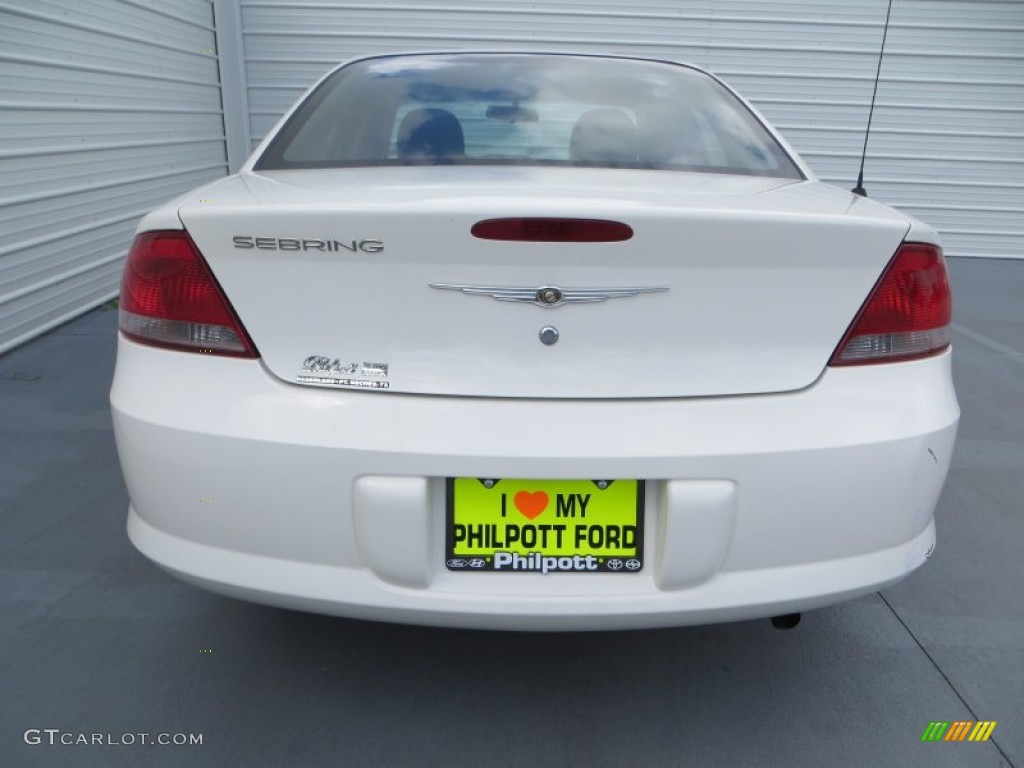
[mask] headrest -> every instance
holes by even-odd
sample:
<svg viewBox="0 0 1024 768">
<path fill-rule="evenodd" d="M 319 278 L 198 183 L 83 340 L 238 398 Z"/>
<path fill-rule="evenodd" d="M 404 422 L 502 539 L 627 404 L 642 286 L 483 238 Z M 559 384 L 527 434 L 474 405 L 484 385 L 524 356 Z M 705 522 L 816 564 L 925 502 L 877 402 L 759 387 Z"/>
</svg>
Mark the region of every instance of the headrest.
<svg viewBox="0 0 1024 768">
<path fill-rule="evenodd" d="M 433 160 L 464 156 L 465 146 L 463 130 L 457 118 L 447 110 L 432 108 L 423 108 L 410 111 L 404 117 L 399 128 L 397 140 L 398 158 L 403 159 L 416 159 Z"/>
<path fill-rule="evenodd" d="M 610 108 L 600 108 L 587 111 L 578 119 L 573 129 L 570 141 L 570 160 L 574 162 L 618 164 L 636 164 L 638 157 L 638 139 L 636 127 L 629 115 L 620 109 Z"/>
</svg>

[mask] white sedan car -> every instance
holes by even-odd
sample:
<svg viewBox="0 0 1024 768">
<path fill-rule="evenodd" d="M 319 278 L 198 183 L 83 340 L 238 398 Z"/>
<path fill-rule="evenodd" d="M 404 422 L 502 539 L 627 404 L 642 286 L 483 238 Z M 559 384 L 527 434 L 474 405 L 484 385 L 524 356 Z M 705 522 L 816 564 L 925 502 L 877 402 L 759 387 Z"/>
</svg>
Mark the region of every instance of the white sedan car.
<svg viewBox="0 0 1024 768">
<path fill-rule="evenodd" d="M 891 208 L 820 182 L 756 111 L 714 76 L 688 65 L 614 57 L 509 53 L 452 53 L 369 57 L 347 63 L 324 77 L 279 123 L 240 172 L 170 202 L 143 218 L 123 273 L 117 366 L 111 396 L 116 439 L 130 498 L 127 529 L 134 545 L 162 568 L 201 587 L 257 602 L 343 616 L 445 626 L 534 630 L 640 628 L 789 615 L 875 591 L 914 572 L 934 550 L 934 509 L 949 467 L 959 415 L 950 373 L 950 290 L 936 232 Z"/>
</svg>

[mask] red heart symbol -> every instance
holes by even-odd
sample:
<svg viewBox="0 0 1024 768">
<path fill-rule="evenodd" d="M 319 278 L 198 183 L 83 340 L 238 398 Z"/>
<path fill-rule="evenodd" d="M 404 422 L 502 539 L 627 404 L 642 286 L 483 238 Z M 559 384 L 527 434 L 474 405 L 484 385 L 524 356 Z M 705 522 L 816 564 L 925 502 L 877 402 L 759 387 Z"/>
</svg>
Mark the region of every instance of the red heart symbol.
<svg viewBox="0 0 1024 768">
<path fill-rule="evenodd" d="M 549 502 L 549 498 L 547 493 L 542 491 L 533 492 L 521 491 L 514 496 L 514 503 L 518 510 L 528 519 L 533 520 L 545 510 Z"/>
</svg>

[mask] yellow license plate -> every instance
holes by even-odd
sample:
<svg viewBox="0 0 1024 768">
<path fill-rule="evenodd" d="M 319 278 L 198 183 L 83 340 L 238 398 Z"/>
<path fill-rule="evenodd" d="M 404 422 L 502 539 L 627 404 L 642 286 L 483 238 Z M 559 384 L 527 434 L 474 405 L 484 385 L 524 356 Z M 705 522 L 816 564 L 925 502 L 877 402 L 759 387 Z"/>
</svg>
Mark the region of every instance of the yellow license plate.
<svg viewBox="0 0 1024 768">
<path fill-rule="evenodd" d="M 513 573 L 594 572 L 636 573 L 643 568 L 643 483 L 637 480 L 550 480 L 449 478 L 447 482 L 446 565 L 450 571 L 488 571 Z"/>
</svg>

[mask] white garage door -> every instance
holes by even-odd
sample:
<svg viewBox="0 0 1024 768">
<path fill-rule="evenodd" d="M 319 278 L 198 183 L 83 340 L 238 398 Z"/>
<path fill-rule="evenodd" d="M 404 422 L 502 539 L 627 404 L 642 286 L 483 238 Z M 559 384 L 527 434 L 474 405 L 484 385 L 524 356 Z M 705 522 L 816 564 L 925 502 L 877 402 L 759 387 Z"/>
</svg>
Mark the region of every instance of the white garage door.
<svg viewBox="0 0 1024 768">
<path fill-rule="evenodd" d="M 226 173 L 224 130 L 211 3 L 207 0 L 148 1 L 144 0 L 17 0 L 0 3 L 0 352 L 117 294 L 122 260 L 139 217 L 155 205 L 198 184 Z"/>
<path fill-rule="evenodd" d="M 310 83 L 337 62 L 357 55 L 405 50 L 500 49 L 571 50 L 645 55 L 692 62 L 720 74 L 755 102 L 782 131 L 824 179 L 851 188 L 855 180 L 888 0 L 730 0 L 637 2 L 484 0 L 398 0 L 392 3 L 339 3 L 325 1 L 242 0 L 241 13 L 252 140 L 257 142 Z M 942 231 L 948 254 L 1024 258 L 1024 3 L 975 0 L 895 0 L 870 144 L 866 186 L 870 195 L 924 219 Z"/>
</svg>

